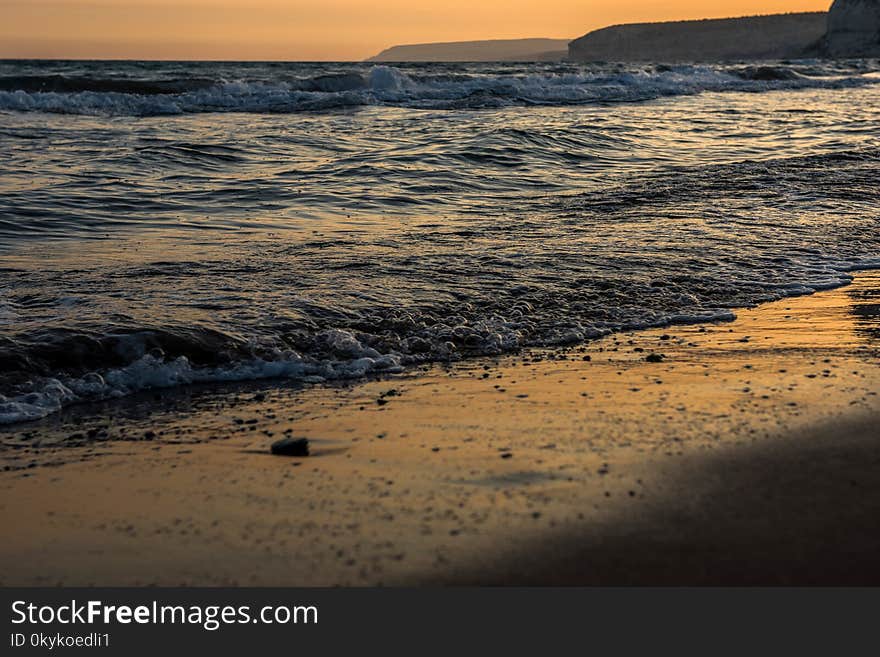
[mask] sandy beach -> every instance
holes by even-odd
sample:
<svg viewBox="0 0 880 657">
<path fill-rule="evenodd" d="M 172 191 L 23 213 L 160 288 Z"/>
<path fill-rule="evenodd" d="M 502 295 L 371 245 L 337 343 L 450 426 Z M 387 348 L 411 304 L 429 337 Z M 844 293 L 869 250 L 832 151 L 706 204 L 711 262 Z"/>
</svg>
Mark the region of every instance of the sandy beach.
<svg viewBox="0 0 880 657">
<path fill-rule="evenodd" d="M 0 548 L 0 585 L 276 585 L 280 586 L 518 584 L 880 584 L 880 273 L 863 272 L 849 286 L 739 311 L 736 322 L 662 328 L 610 336 L 584 345 L 433 366 L 366 383 L 302 388 L 273 384 L 151 392 L 116 402 L 71 407 L 51 418 L 2 430 L 0 521 L 7 530 Z M 312 454 L 304 459 L 269 455 L 270 444 L 286 436 L 308 438 Z"/>
</svg>

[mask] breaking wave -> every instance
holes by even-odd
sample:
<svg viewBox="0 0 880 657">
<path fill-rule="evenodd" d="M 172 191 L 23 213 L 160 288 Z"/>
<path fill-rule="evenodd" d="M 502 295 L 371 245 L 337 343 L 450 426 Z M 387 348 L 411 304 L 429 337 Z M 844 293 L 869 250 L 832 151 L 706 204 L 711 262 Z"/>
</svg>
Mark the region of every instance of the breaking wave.
<svg viewBox="0 0 880 657">
<path fill-rule="evenodd" d="M 616 66 L 584 68 L 571 65 L 537 73 L 512 74 L 435 72 L 418 69 L 408 70 L 385 66 L 304 77 L 279 75 L 257 79 L 214 79 L 202 77 L 157 79 L 63 75 L 16 75 L 0 77 L 0 110 L 8 111 L 117 116 L 156 116 L 212 112 L 289 113 L 378 105 L 426 109 L 493 108 L 522 105 L 572 105 L 645 101 L 668 96 L 693 95 L 705 92 L 760 92 L 784 89 L 843 88 L 878 83 L 879 79 L 860 70 L 844 72 L 818 66 L 655 66 L 630 70 Z"/>
<path fill-rule="evenodd" d="M 45 354 L 38 350 L 28 367 L 40 361 L 48 375 L 35 375 L 34 370 L 17 372 L 29 379 L 22 384 L 7 386 L 18 391 L 0 397 L 0 425 L 38 420 L 73 404 L 119 398 L 142 391 L 194 384 L 285 379 L 305 383 L 361 379 L 369 375 L 399 373 L 409 366 L 425 362 L 454 361 L 466 356 L 502 355 L 524 347 L 571 345 L 619 331 L 671 325 L 732 321 L 736 316 L 730 308 L 702 308 L 696 295 L 672 292 L 681 310 L 641 310 L 641 316 L 622 313 L 617 321 L 580 321 L 575 317 L 560 321 L 548 334 L 535 333 L 540 319 L 533 316 L 537 309 L 525 300 L 512 306 L 505 317 L 498 315 L 482 318 L 454 315 L 436 324 L 437 318 L 402 313 L 372 328 L 372 332 L 338 328 L 297 336 L 308 351 L 298 351 L 285 339 L 276 340 L 274 346 L 255 342 L 245 347 L 229 336 L 227 344 L 218 344 L 216 335 L 189 333 L 190 342 L 175 341 L 173 354 L 151 345 L 160 342 L 161 331 L 144 330 L 135 334 L 106 336 L 105 340 L 114 343 L 114 348 L 90 354 L 95 358 L 81 361 L 79 367 L 61 369 L 75 374 L 54 373 Z M 763 292 L 753 299 L 766 301 L 839 287 L 851 281 L 850 271 L 880 268 L 880 259 L 841 263 L 818 269 L 811 281 L 783 283 L 777 286 L 757 285 Z M 78 334 L 67 341 L 66 348 L 81 355 L 94 346 L 95 338 Z M 388 327 L 396 323 L 398 332 L 388 341 Z M 204 358 L 212 347 L 219 347 L 207 363 Z M 11 350 L 5 349 L 0 358 L 9 362 Z M 388 346 L 389 341 L 394 343 L 386 354 L 376 349 Z M 230 346 L 238 353 L 229 356 Z M 19 350 L 17 359 L 26 361 Z"/>
</svg>

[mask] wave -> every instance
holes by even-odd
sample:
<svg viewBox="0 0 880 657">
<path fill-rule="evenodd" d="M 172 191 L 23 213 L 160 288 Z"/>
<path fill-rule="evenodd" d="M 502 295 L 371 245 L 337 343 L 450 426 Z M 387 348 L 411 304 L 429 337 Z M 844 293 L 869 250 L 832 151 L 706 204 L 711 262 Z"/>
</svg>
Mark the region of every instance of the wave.
<svg viewBox="0 0 880 657">
<path fill-rule="evenodd" d="M 119 398 L 145 390 L 168 388 L 191 384 L 254 381 L 268 379 L 284 379 L 307 383 L 359 379 L 374 374 L 400 373 L 408 365 L 427 362 L 455 360 L 463 355 L 500 355 L 526 346 L 572 344 L 611 333 L 611 328 L 566 327 L 567 332 L 538 340 L 528 339 L 522 321 L 522 309 L 513 309 L 510 319 L 497 319 L 476 324 L 436 325 L 429 330 L 430 335 L 411 336 L 403 342 L 404 352 L 381 353 L 364 342 L 376 336 L 343 329 L 328 329 L 310 337 L 311 343 L 321 345 L 317 352 L 306 354 L 288 348 L 263 351 L 259 356 L 240 356 L 221 364 L 199 365 L 189 355 L 167 357 L 161 349 L 153 348 L 122 366 L 99 368 L 99 358 L 91 363 L 98 368 L 77 376 L 63 375 L 34 377 L 22 387 L 26 390 L 7 396 L 0 394 L 0 425 L 30 421 L 43 418 L 73 404 Z M 655 314 L 642 321 L 615 328 L 636 329 L 667 325 L 733 320 L 735 316 L 729 309 L 694 313 Z M 186 348 L 201 353 L 206 346 L 196 337 Z M 143 349 L 145 342 L 136 338 L 126 348 L 130 350 Z M 79 336 L 70 343 L 90 344 L 93 340 L 87 336 Z M 801 286 L 791 286 L 789 293 L 804 293 L 808 290 Z M 849 279 L 837 279 L 833 285 L 843 285 Z M 119 360 L 118 354 L 112 354 L 110 360 Z M 151 333 L 145 330 L 140 338 Z"/>
<path fill-rule="evenodd" d="M 296 78 L 223 80 L 199 77 L 162 79 L 105 78 L 84 76 L 38 75 L 0 77 L 0 110 L 112 116 L 155 116 L 212 112 L 289 113 L 378 105 L 426 109 L 474 109 L 524 105 L 568 105 L 646 101 L 667 96 L 692 95 L 704 92 L 760 92 L 785 89 L 842 88 L 876 84 L 880 79 L 859 70 L 843 73 L 833 69 L 768 66 L 657 66 L 634 70 L 610 69 L 545 71 L 534 74 L 469 74 L 435 73 L 381 66 L 363 70 Z"/>
<path fill-rule="evenodd" d="M 0 362 L 28 380 L 18 385 L 2 382 L 18 392 L 0 395 L 0 426 L 42 419 L 74 404 L 116 399 L 143 391 L 196 384 L 241 382 L 280 379 L 312 384 L 340 380 L 356 380 L 373 375 L 401 373 L 409 366 L 431 362 L 450 362 L 466 357 L 503 355 L 528 347 L 544 347 L 576 344 L 624 330 L 639 330 L 664 326 L 733 321 L 737 315 L 729 308 L 650 311 L 642 307 L 640 316 L 614 321 L 583 323 L 571 318 L 542 333 L 535 334 L 534 306 L 524 300 L 507 309 L 507 313 L 476 321 L 453 315 L 444 324 L 435 317 L 420 317 L 407 313 L 395 318 L 384 318 L 368 330 L 331 328 L 268 345 L 207 331 L 188 330 L 174 335 L 160 331 L 146 330 L 109 336 L 71 335 L 59 344 L 40 344 L 29 354 L 15 343 L 0 352 Z M 844 286 L 852 280 L 851 271 L 880 268 L 880 259 L 863 259 L 825 267 L 809 281 L 784 283 L 771 289 L 764 284 L 746 283 L 763 289 L 757 300 L 763 302 Z M 393 323 L 402 336 L 386 354 L 376 348 L 387 342 L 383 337 Z M 696 301 L 696 297 L 676 291 L 671 284 L 671 294 L 686 305 Z M 666 283 L 652 281 L 651 293 L 661 297 Z M 56 368 L 79 374 L 59 374 Z M 168 355 L 160 344 L 174 351 Z"/>
<path fill-rule="evenodd" d="M 0 91 L 35 93 L 112 93 L 142 95 L 179 94 L 210 88 L 216 84 L 216 80 L 200 78 L 142 80 L 122 78 L 96 78 L 84 76 L 56 75 L 29 75 L 0 77 Z"/>
<path fill-rule="evenodd" d="M 330 380 L 360 378 L 374 372 L 394 373 L 402 371 L 401 356 L 392 354 L 383 355 L 371 348 L 362 346 L 350 332 L 330 329 L 320 336 L 342 359 L 319 360 L 303 357 L 291 350 L 276 353 L 274 358 L 268 356 L 232 361 L 224 365 L 197 366 L 186 355 L 167 359 L 161 350 L 155 348 L 124 366 L 89 372 L 81 376 L 43 377 L 29 383 L 29 391 L 7 397 L 0 393 L 0 425 L 36 420 L 57 412 L 69 404 L 118 398 L 144 390 L 174 387 L 187 384 L 286 379 L 312 383 Z M 200 342 L 194 341 L 191 346 L 197 350 L 204 348 Z"/>
</svg>

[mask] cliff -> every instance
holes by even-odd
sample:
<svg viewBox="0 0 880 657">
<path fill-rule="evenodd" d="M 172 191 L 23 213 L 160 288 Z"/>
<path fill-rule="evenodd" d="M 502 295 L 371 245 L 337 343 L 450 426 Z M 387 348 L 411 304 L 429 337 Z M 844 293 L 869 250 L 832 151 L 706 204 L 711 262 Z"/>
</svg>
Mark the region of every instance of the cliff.
<svg viewBox="0 0 880 657">
<path fill-rule="evenodd" d="M 569 58 L 575 61 L 656 61 L 665 62 L 774 59 L 793 58 L 817 54 L 828 27 L 828 16 L 824 11 L 724 19 L 714 19 L 612 26 L 595 31 L 571 42 L 569 49 Z M 874 5 L 880 0 L 869 0 Z"/>
<path fill-rule="evenodd" d="M 880 56 L 880 0 L 835 0 L 829 13 L 828 32 L 825 42 L 826 54 L 833 57 L 849 57 Z"/>
<path fill-rule="evenodd" d="M 498 40 L 418 44 L 394 46 L 367 60 L 371 62 L 449 62 L 524 61 L 559 61 L 566 58 L 569 40 L 557 39 L 534 38 L 534 39 Z"/>
</svg>

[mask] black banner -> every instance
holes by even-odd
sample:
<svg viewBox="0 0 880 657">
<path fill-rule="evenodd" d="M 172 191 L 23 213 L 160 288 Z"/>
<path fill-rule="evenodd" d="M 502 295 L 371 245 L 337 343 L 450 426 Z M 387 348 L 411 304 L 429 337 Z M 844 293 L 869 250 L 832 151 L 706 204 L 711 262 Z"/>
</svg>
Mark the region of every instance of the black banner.
<svg viewBox="0 0 880 657">
<path fill-rule="evenodd" d="M 611 650 L 613 655 L 662 650 L 693 651 L 703 655 L 730 649 L 788 654 L 797 649 L 826 650 L 831 654 L 873 644 L 880 590 L 734 589 L 452 589 L 440 590 L 338 589 L 2 589 L 4 632 L 2 654 L 48 654 L 90 651 L 111 655 L 183 654 L 195 649 L 200 654 L 238 654 L 264 648 L 325 655 L 352 649 L 389 654 L 414 654 L 441 649 L 468 654 L 479 645 L 494 651 L 540 651 L 563 648 L 582 654 Z"/>
</svg>

